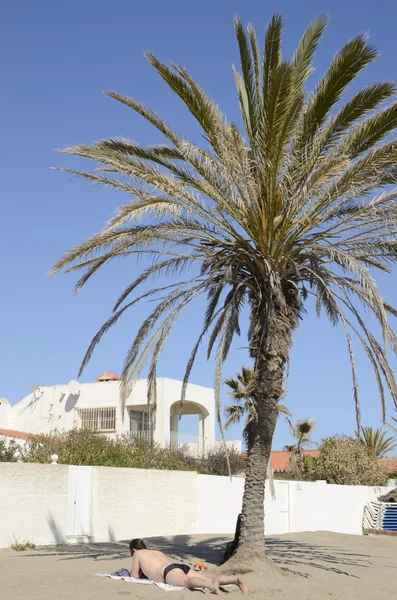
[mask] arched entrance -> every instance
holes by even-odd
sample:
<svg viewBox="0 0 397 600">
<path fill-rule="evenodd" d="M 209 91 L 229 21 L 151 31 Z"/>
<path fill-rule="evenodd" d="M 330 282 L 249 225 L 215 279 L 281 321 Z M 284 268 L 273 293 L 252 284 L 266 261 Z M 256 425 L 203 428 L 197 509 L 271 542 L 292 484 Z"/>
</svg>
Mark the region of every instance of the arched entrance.
<svg viewBox="0 0 397 600">
<path fill-rule="evenodd" d="M 209 421 L 210 416 L 208 410 L 203 406 L 195 402 L 188 401 L 184 401 L 182 405 L 178 400 L 170 406 L 170 445 L 171 449 L 182 449 L 187 453 L 197 458 L 202 458 L 209 446 L 213 444 L 213 440 L 209 436 L 210 432 Z M 197 432 L 191 432 L 183 431 L 180 426 L 183 415 L 199 415 L 198 428 Z"/>
</svg>

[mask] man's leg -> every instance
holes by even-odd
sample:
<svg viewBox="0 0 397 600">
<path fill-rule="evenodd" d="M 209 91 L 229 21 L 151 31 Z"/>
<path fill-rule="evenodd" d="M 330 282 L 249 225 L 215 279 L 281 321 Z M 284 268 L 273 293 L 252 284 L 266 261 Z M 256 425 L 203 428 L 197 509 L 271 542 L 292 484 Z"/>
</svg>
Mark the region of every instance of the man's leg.
<svg viewBox="0 0 397 600">
<path fill-rule="evenodd" d="M 223 595 L 223 592 L 219 588 L 219 584 L 218 579 L 210 577 L 209 575 L 195 575 L 191 576 L 186 576 L 187 582 L 186 586 L 190 589 L 197 589 L 195 588 L 204 589 L 208 589 L 215 594 L 219 595 Z"/>
<path fill-rule="evenodd" d="M 216 579 L 219 583 L 219 585 L 235 585 L 239 587 L 243 594 L 250 592 L 249 591 L 249 589 L 247 585 L 244 580 L 240 577 L 223 575 L 221 575 Z"/>
<path fill-rule="evenodd" d="M 205 588 L 209 589 L 214 593 L 218 595 L 223 595 L 218 586 L 227 585 L 235 585 L 239 587 L 242 593 L 248 593 L 249 589 L 244 580 L 238 577 L 234 576 L 221 575 L 217 578 L 215 574 L 214 577 L 207 575 L 198 575 L 190 576 L 186 576 L 189 581 L 189 585 L 185 586 L 190 589 L 199 588 Z"/>
<path fill-rule="evenodd" d="M 168 573 L 166 579 L 166 583 L 176 586 L 182 586 L 191 589 L 200 588 L 198 589 L 206 588 L 218 595 L 222 595 L 222 593 L 219 589 L 218 581 L 207 575 L 196 574 L 192 569 L 189 574 L 185 574 L 181 569 L 174 569 Z"/>
</svg>

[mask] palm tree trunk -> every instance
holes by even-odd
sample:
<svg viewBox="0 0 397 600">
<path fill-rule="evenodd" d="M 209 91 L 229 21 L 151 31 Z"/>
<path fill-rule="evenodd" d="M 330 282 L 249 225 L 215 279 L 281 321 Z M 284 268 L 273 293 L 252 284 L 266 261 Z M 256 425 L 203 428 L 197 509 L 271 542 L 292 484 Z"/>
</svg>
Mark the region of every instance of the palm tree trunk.
<svg viewBox="0 0 397 600">
<path fill-rule="evenodd" d="M 265 562 L 265 546 L 264 507 L 266 475 L 278 413 L 278 403 L 283 393 L 284 372 L 292 340 L 292 330 L 296 327 L 299 302 L 297 297 L 292 309 L 284 310 L 273 310 L 271 316 L 267 313 L 266 319 L 251 329 L 251 354 L 255 361 L 255 381 L 252 395 L 257 416 L 253 424 L 251 443 L 249 448 L 243 499 L 240 542 L 236 553 L 227 564 L 232 570 L 240 572 L 251 571 L 253 562 Z M 253 314 L 257 314 L 259 307 L 253 308 Z"/>
<path fill-rule="evenodd" d="M 272 442 L 277 416 L 277 409 L 272 402 L 264 402 L 261 416 L 258 412 L 257 431 L 251 450 L 248 454 L 248 461 L 246 470 L 242 511 L 241 531 L 239 548 L 240 552 L 248 553 L 251 558 L 264 556 L 264 503 L 267 466 L 271 452 Z"/>
</svg>

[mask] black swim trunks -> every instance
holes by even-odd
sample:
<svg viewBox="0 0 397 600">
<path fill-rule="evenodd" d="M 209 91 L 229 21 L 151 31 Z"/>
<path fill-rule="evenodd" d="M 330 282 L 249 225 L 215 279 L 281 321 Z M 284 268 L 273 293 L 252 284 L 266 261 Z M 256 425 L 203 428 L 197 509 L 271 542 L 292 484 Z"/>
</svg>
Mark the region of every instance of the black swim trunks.
<svg viewBox="0 0 397 600">
<path fill-rule="evenodd" d="M 174 563 L 169 565 L 164 569 L 163 576 L 164 583 L 167 583 L 166 578 L 169 572 L 175 569 L 179 569 L 181 570 L 187 575 L 190 570 L 190 566 L 183 564 L 178 564 Z"/>
</svg>

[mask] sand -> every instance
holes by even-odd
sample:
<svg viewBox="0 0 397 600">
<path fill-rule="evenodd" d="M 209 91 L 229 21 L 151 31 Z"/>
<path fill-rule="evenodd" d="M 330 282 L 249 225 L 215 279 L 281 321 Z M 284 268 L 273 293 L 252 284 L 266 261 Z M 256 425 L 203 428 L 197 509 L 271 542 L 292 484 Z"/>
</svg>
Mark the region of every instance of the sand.
<svg viewBox="0 0 397 600">
<path fill-rule="evenodd" d="M 270 576 L 251 574 L 246 578 L 252 590 L 249 597 L 254 600 L 271 599 L 312 600 L 333 599 L 388 600 L 397 598 L 397 537 L 371 536 L 367 537 L 353 536 L 321 532 L 273 536 L 268 539 L 268 553 L 281 570 L 280 575 Z M 123 567 L 129 568 L 131 560 L 128 553 L 126 542 L 73 546 L 60 546 L 48 547 L 22 552 L 16 552 L 9 549 L 0 551 L 0 597 L 5 600 L 79 600 L 135 598 L 142 600 L 162 599 L 175 600 L 192 598 L 189 590 L 166 592 L 154 586 L 146 586 L 93 577 L 96 572 L 110 572 Z M 174 538 L 153 538 L 148 542 L 179 561 L 190 561 L 200 559 L 215 563 L 229 538 L 222 536 L 179 536 Z M 239 591 L 233 589 L 226 595 L 231 598 L 242 597 Z M 199 598 L 201 592 L 192 592 Z"/>
</svg>

